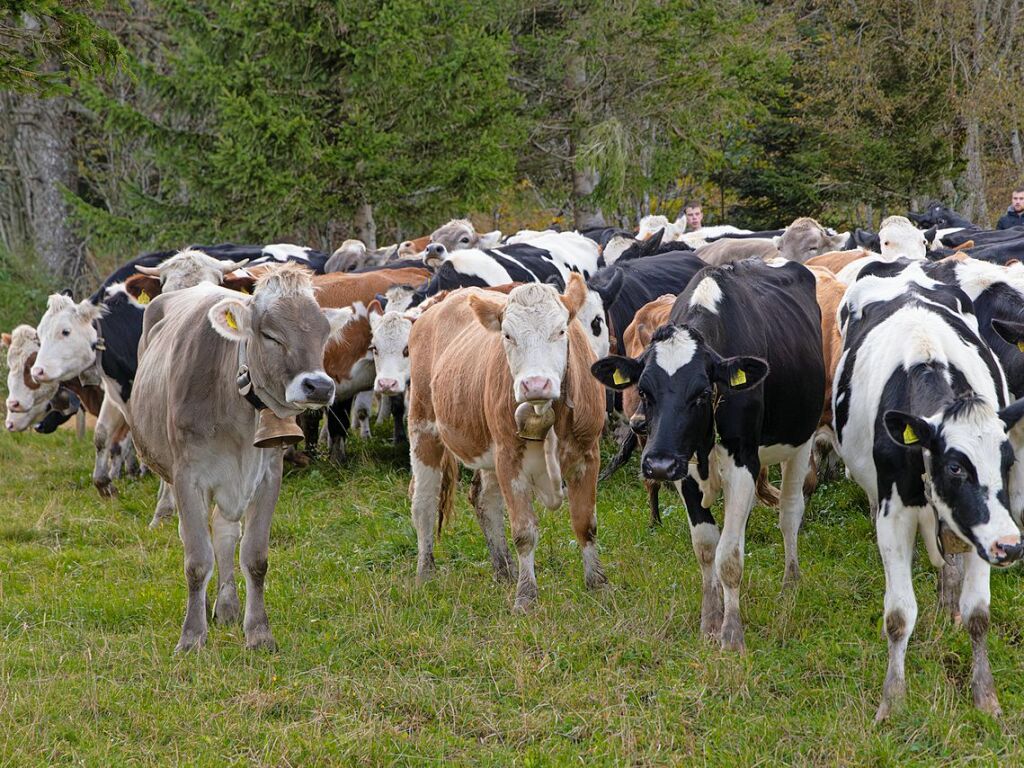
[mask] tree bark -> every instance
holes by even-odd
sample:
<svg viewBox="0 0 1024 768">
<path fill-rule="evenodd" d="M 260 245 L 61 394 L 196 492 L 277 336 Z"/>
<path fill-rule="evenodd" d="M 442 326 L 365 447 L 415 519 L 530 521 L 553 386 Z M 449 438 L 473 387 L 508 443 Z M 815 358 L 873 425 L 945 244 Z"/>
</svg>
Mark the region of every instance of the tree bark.
<svg viewBox="0 0 1024 768">
<path fill-rule="evenodd" d="M 1015 165 L 1019 171 L 1024 170 L 1024 150 L 1022 150 L 1022 144 L 1019 128 L 1014 128 L 1011 133 L 1011 138 L 1012 158 Z"/>
<path fill-rule="evenodd" d="M 56 278 L 74 281 L 82 273 L 84 245 L 80 237 L 73 231 L 69 219 L 70 209 L 64 197 L 64 188 L 75 189 L 77 177 L 74 161 L 73 132 L 66 101 L 63 97 L 39 98 L 29 95 L 12 95 L 5 101 L 11 108 L 11 133 L 14 165 L 27 225 L 29 243 L 7 243 L 8 247 L 18 248 L 28 244 Z"/>
<path fill-rule="evenodd" d="M 354 219 L 354 226 L 356 231 L 356 235 L 365 245 L 368 251 L 372 251 L 377 249 L 376 233 L 376 224 L 373 215 L 373 206 L 369 203 L 362 203 L 356 208 Z"/>
<path fill-rule="evenodd" d="M 964 150 L 964 155 L 966 162 L 964 177 L 966 188 L 966 197 L 963 210 L 964 215 L 971 220 L 984 226 L 987 222 L 988 216 L 985 187 L 981 140 L 981 130 L 979 116 L 975 113 L 969 113 L 967 117 L 967 126 Z"/>
</svg>

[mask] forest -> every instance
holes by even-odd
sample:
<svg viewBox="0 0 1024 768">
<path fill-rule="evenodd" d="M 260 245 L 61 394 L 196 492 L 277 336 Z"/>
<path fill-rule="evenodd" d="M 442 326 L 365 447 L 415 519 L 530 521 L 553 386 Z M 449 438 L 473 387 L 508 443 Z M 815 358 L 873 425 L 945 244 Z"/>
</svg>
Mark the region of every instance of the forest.
<svg viewBox="0 0 1024 768">
<path fill-rule="evenodd" d="M 0 9 L 0 241 L 8 260 L 39 259 L 52 279 L 87 288 L 113 266 L 143 251 L 212 242 L 295 242 L 330 251 L 349 236 L 373 246 L 424 234 L 453 216 L 469 215 L 488 228 L 632 226 L 647 212 L 675 216 L 690 198 L 704 203 L 707 223 L 731 223 L 754 229 L 776 227 L 807 214 L 835 227 L 876 226 L 887 213 L 905 213 L 938 198 L 986 227 L 998 218 L 1024 174 L 1020 129 L 1024 112 L 1024 45 L 1020 0 L 616 0 L 570 4 L 548 0 L 344 0 L 63 0 L 19 0 Z"/>
</svg>

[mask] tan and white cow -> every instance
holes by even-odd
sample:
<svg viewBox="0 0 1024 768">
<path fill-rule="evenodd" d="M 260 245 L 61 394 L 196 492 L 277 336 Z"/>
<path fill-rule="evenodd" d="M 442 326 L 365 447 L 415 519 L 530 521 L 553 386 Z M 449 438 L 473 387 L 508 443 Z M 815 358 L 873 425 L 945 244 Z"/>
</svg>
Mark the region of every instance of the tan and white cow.
<svg viewBox="0 0 1024 768">
<path fill-rule="evenodd" d="M 604 394 L 588 374 L 594 358 L 581 325 L 573 319 L 586 298 L 586 284 L 579 275 L 573 275 L 563 296 L 548 284 L 527 284 L 515 288 L 506 296 L 473 288 L 455 291 L 417 320 L 410 335 L 410 455 L 414 479 L 412 514 L 418 541 L 418 581 L 429 579 L 434 567 L 434 529 L 450 510 L 458 472 L 457 461 L 481 472 L 475 504 L 497 579 L 515 579 L 504 531 L 502 508 L 507 507 L 518 556 L 518 583 L 513 610 L 526 611 L 538 597 L 533 557 L 539 534 L 532 502 L 535 495 L 550 509 L 562 505 L 562 477 L 566 481 L 573 528 L 581 549 L 585 584 L 593 589 L 605 583 L 596 547 L 596 485 L 599 468 L 599 441 L 604 423 Z"/>
<path fill-rule="evenodd" d="M 275 647 L 263 601 L 271 519 L 280 491 L 283 449 L 253 446 L 259 417 L 255 406 L 240 393 L 237 377 L 243 366 L 248 372 L 253 394 L 280 419 L 292 418 L 308 408 L 327 406 L 334 397 L 334 384 L 323 370 L 324 349 L 330 334 L 338 331 L 352 316 L 351 310 L 322 310 L 316 302 L 309 272 L 302 267 L 286 264 L 269 268 L 259 279 L 251 297 L 207 283 L 159 296 L 147 306 L 133 396 L 128 405 L 129 420 L 140 456 L 175 491 L 189 599 L 177 651 L 203 647 L 207 637 L 206 592 L 216 558 L 218 585 L 214 614 L 219 621 L 237 621 L 239 604 L 233 569 L 235 548 L 241 536 L 240 564 L 247 584 L 244 629 L 247 648 Z M 209 520 L 214 505 L 212 542 Z M 245 516 L 244 537 L 239 523 Z"/>
<path fill-rule="evenodd" d="M 815 256 L 832 251 L 843 246 L 849 237 L 845 234 L 831 234 L 812 218 L 802 217 L 793 221 L 782 234 L 772 238 L 720 239 L 697 249 L 697 255 L 708 264 L 721 265 L 748 258 L 770 259 L 778 257 L 802 263 Z"/>
</svg>

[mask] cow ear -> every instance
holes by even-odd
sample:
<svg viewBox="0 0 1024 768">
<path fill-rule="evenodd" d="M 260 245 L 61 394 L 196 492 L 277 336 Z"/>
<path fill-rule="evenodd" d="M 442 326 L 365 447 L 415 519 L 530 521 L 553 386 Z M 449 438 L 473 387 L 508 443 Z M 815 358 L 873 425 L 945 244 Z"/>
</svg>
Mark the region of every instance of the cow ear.
<svg viewBox="0 0 1024 768">
<path fill-rule="evenodd" d="M 829 239 L 833 250 L 840 250 L 845 246 L 849 239 L 849 233 L 838 233 L 830 236 Z"/>
<path fill-rule="evenodd" d="M 501 331 L 501 323 L 504 310 L 504 302 L 498 301 L 486 296 L 478 294 L 474 294 L 469 297 L 469 304 L 477 319 L 483 326 L 489 330 L 497 332 Z"/>
<path fill-rule="evenodd" d="M 145 305 L 161 293 L 162 287 L 159 278 L 141 274 L 137 274 L 129 277 L 125 282 L 125 290 L 138 304 Z"/>
<path fill-rule="evenodd" d="M 372 331 L 377 327 L 383 315 L 384 311 L 382 306 L 378 299 L 374 299 L 368 307 L 368 320 Z"/>
<path fill-rule="evenodd" d="M 711 355 L 710 372 L 710 377 L 713 381 L 734 391 L 742 391 L 750 389 L 761 383 L 769 372 L 768 362 L 759 357 L 745 356 L 722 358 L 708 351 Z"/>
<path fill-rule="evenodd" d="M 330 328 L 328 339 L 329 341 L 338 338 L 345 327 L 357 317 L 357 312 L 351 307 L 343 308 L 327 308 L 323 310 L 324 315 L 329 322 Z"/>
<path fill-rule="evenodd" d="M 87 298 L 75 306 L 75 313 L 82 321 L 91 323 L 99 319 L 104 315 L 105 311 L 104 307 L 93 303 Z"/>
<path fill-rule="evenodd" d="M 3 332 L 5 333 L 0 334 L 0 347 L 7 348 L 11 346 L 12 341 L 12 337 L 10 333 Z"/>
<path fill-rule="evenodd" d="M 568 311 L 570 321 L 574 318 L 586 300 L 588 291 L 584 278 L 578 273 L 570 273 L 569 279 L 565 291 L 560 297 L 561 301 Z"/>
<path fill-rule="evenodd" d="M 777 235 L 772 238 L 772 243 L 776 249 L 781 249 L 782 239 L 783 235 Z"/>
<path fill-rule="evenodd" d="M 494 231 L 479 235 L 478 241 L 476 247 L 480 249 L 488 249 L 497 247 L 501 244 L 502 234 L 498 229 Z"/>
<path fill-rule="evenodd" d="M 1017 347 L 1022 352 L 1024 352 L 1024 323 L 1010 321 L 998 319 L 991 320 L 991 328 L 1006 342 Z"/>
<path fill-rule="evenodd" d="M 245 270 L 240 275 L 233 272 L 224 275 L 221 283 L 223 287 L 244 294 L 252 294 L 256 282 L 256 278 Z"/>
<path fill-rule="evenodd" d="M 620 391 L 636 384 L 643 370 L 643 362 L 632 358 L 615 355 L 610 355 L 592 364 L 591 372 L 594 377 L 608 388 Z"/>
<path fill-rule="evenodd" d="M 925 419 L 903 412 L 895 410 L 890 410 L 885 413 L 883 418 L 886 431 L 890 439 L 896 444 L 902 447 L 912 449 L 929 449 L 933 444 L 935 432 L 931 424 Z"/>
<path fill-rule="evenodd" d="M 250 328 L 251 313 L 247 303 L 242 300 L 229 297 L 221 300 L 208 311 L 208 319 L 215 331 L 224 338 L 233 341 L 239 341 L 245 338 Z"/>
<path fill-rule="evenodd" d="M 928 245 L 932 245 L 934 243 L 937 232 L 937 227 L 932 227 L 924 232 L 924 236 L 925 240 Z"/>
</svg>

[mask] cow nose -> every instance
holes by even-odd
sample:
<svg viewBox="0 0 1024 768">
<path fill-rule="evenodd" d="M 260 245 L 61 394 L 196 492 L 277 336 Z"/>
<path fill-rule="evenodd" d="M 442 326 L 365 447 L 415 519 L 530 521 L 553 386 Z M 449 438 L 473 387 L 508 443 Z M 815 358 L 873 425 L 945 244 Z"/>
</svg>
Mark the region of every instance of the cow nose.
<svg viewBox="0 0 1024 768">
<path fill-rule="evenodd" d="M 645 478 L 653 480 L 668 481 L 681 479 L 682 473 L 682 464 L 677 457 L 661 455 L 648 455 L 643 458 L 642 465 L 642 471 Z"/>
<path fill-rule="evenodd" d="M 997 561 L 1001 564 L 1007 564 L 1015 562 L 1020 559 L 1024 551 L 1024 543 L 1021 542 L 1020 536 L 1011 536 L 998 539 L 993 545 L 992 549 Z"/>
<path fill-rule="evenodd" d="M 385 393 L 393 393 L 397 391 L 398 387 L 398 382 L 396 379 L 386 378 L 378 379 L 377 386 L 378 391 Z"/>
<path fill-rule="evenodd" d="M 39 365 L 34 365 L 31 369 L 30 373 L 33 379 L 40 382 L 44 382 L 48 380 L 47 376 L 43 367 Z"/>
<path fill-rule="evenodd" d="M 20 402 L 16 400 L 9 399 L 6 404 L 7 410 L 10 412 L 18 412 L 22 410 Z"/>
<path fill-rule="evenodd" d="M 630 418 L 629 423 L 630 429 L 635 433 L 639 435 L 647 435 L 647 423 L 645 415 L 641 412 L 637 412 Z"/>
<path fill-rule="evenodd" d="M 320 375 L 304 376 L 301 382 L 301 388 L 306 402 L 319 403 L 326 403 L 330 401 L 334 393 L 334 382 L 326 376 Z"/>
<path fill-rule="evenodd" d="M 521 400 L 523 401 L 552 399 L 554 384 L 549 378 L 541 376 L 532 376 L 521 379 L 520 388 L 522 395 Z"/>
</svg>

